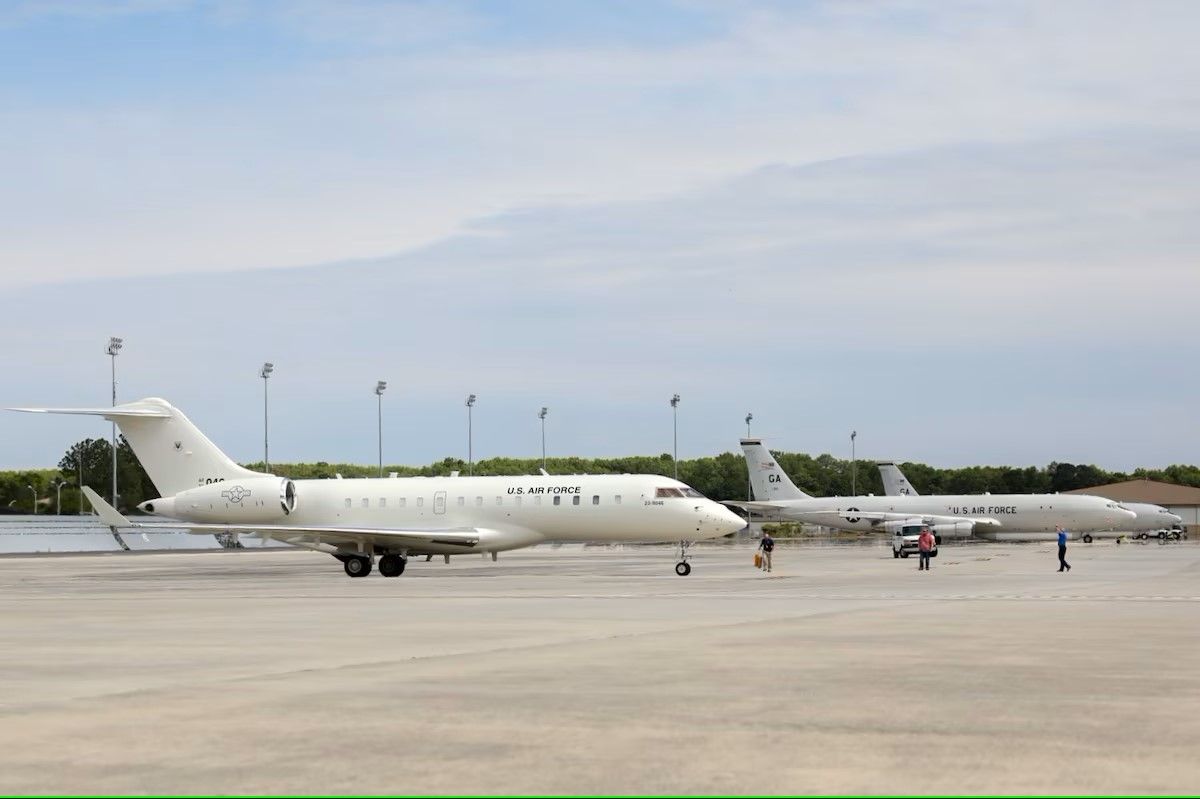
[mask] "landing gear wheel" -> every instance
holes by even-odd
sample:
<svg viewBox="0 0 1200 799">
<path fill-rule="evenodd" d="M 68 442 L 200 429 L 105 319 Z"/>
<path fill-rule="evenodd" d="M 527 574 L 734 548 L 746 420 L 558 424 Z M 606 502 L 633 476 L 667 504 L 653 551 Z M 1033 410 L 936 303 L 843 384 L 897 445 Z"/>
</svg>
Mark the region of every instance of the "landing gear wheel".
<svg viewBox="0 0 1200 799">
<path fill-rule="evenodd" d="M 346 558 L 343 563 L 345 573 L 351 577 L 364 577 L 371 573 L 372 567 L 370 559 L 365 557 L 352 556 Z"/>
<path fill-rule="evenodd" d="M 378 566 L 380 574 L 385 577 L 395 577 L 399 576 L 404 572 L 406 564 L 406 559 L 398 555 L 386 555 L 380 558 Z"/>
<path fill-rule="evenodd" d="M 679 576 L 686 576 L 690 574 L 691 568 L 687 561 L 689 558 L 688 552 L 691 542 L 684 540 L 680 540 L 678 547 L 678 561 L 675 567 L 675 573 Z"/>
<path fill-rule="evenodd" d="M 1158 536 L 1159 540 L 1166 540 L 1168 534 L 1164 531 L 1159 531 Z"/>
<path fill-rule="evenodd" d="M 1086 534 L 1082 537 L 1082 541 L 1087 544 L 1093 543 L 1093 538 L 1090 534 Z"/>
</svg>

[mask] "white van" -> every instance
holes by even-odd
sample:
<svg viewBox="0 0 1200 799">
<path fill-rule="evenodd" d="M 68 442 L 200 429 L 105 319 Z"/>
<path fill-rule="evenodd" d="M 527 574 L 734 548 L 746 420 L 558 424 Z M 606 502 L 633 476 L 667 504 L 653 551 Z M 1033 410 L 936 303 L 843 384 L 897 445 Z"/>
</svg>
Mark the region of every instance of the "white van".
<svg viewBox="0 0 1200 799">
<path fill-rule="evenodd" d="M 907 558 L 911 554 L 915 555 L 919 553 L 919 547 L 918 540 L 921 532 L 925 525 L 906 524 L 895 528 L 892 537 L 893 558 Z M 934 535 L 935 547 L 931 550 L 930 557 L 936 557 L 938 553 L 938 546 L 940 542 L 940 536 Z"/>
</svg>

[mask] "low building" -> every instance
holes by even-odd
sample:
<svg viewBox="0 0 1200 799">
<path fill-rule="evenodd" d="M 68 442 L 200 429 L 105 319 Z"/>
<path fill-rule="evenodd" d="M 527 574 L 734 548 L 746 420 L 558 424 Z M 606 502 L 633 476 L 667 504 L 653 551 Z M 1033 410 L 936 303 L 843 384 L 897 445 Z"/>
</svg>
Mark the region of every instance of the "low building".
<svg viewBox="0 0 1200 799">
<path fill-rule="evenodd" d="M 1117 502 L 1138 502 L 1158 505 L 1181 517 L 1182 521 L 1190 535 L 1200 533 L 1200 488 L 1180 485 L 1144 479 L 1136 479 L 1070 491 L 1065 493 L 1094 495 L 1104 497 Z"/>
</svg>

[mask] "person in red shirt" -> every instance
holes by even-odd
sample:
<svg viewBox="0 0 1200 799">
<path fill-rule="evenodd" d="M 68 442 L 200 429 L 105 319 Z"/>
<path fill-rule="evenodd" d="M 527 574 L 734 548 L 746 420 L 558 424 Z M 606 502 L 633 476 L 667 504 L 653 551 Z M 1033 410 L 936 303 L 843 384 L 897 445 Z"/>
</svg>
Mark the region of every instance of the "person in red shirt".
<svg viewBox="0 0 1200 799">
<path fill-rule="evenodd" d="M 922 531 L 918 539 L 919 559 L 918 570 L 929 570 L 931 553 L 935 544 L 935 538 L 926 526 Z"/>
</svg>

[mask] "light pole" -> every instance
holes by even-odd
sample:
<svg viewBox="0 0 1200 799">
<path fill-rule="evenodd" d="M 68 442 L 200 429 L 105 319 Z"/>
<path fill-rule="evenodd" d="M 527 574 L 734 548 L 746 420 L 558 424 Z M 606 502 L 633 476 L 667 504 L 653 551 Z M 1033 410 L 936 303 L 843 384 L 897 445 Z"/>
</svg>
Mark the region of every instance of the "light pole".
<svg viewBox="0 0 1200 799">
<path fill-rule="evenodd" d="M 116 405 L 115 359 L 123 345 L 123 339 L 119 337 L 110 337 L 106 352 L 111 357 L 112 369 L 112 407 Z M 114 508 L 118 506 L 117 459 L 116 424 L 114 420 L 112 428 L 112 504 Z"/>
<path fill-rule="evenodd" d="M 83 483 L 83 456 L 85 448 L 82 443 L 78 445 L 77 452 L 78 481 L 79 493 L 79 515 L 84 515 L 84 495 L 82 491 Z"/>
<path fill-rule="evenodd" d="M 473 407 L 476 401 L 476 394 L 470 394 L 465 402 L 468 412 L 468 443 L 469 475 L 473 475 L 473 438 L 472 413 Z"/>
<path fill-rule="evenodd" d="M 749 411 L 744 419 L 747 427 L 747 439 L 751 438 L 751 423 L 753 419 L 753 414 Z M 747 464 L 748 468 L 748 501 L 753 501 L 753 497 L 752 480 L 749 468 L 749 464 Z"/>
<path fill-rule="evenodd" d="M 382 457 L 382 396 L 387 387 L 387 382 L 381 380 L 377 382 L 375 390 L 378 400 L 378 446 L 379 468 L 379 477 L 383 478 Z"/>
<path fill-rule="evenodd" d="M 856 485 L 856 465 L 855 440 L 857 435 L 857 431 L 851 431 L 850 438 L 852 449 L 852 496 L 857 496 Z"/>
<path fill-rule="evenodd" d="M 546 467 L 545 420 L 548 414 L 548 407 L 542 407 L 538 414 L 541 424 L 542 454 L 542 468 L 544 472 Z"/>
<path fill-rule="evenodd" d="M 260 376 L 263 380 L 264 392 L 264 471 L 270 472 L 269 459 L 268 414 L 268 380 L 274 370 L 274 365 L 270 362 L 265 362 L 260 370 Z"/>
<path fill-rule="evenodd" d="M 57 496 L 56 497 L 56 516 L 61 516 L 61 489 L 65 482 L 64 480 L 59 479 L 55 484 Z"/>
<path fill-rule="evenodd" d="M 35 488 L 31 485 L 27 485 L 27 488 L 30 490 L 33 497 L 33 515 L 37 515 L 37 493 Z"/>
<path fill-rule="evenodd" d="M 672 396 L 670 402 L 673 412 L 673 452 L 674 478 L 678 480 L 677 442 L 677 408 L 680 401 L 680 397 L 677 393 Z"/>
</svg>

